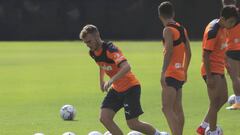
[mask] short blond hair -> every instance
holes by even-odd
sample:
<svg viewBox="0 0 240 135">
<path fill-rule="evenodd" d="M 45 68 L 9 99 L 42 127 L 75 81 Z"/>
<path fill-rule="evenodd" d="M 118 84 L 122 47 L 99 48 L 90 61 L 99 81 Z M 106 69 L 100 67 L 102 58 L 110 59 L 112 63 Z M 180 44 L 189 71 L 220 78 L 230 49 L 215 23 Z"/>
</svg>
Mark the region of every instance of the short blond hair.
<svg viewBox="0 0 240 135">
<path fill-rule="evenodd" d="M 89 24 L 85 26 L 84 26 L 80 33 L 80 39 L 84 39 L 82 38 L 86 37 L 87 34 L 98 33 L 99 32 L 97 27 L 95 25 Z"/>
</svg>

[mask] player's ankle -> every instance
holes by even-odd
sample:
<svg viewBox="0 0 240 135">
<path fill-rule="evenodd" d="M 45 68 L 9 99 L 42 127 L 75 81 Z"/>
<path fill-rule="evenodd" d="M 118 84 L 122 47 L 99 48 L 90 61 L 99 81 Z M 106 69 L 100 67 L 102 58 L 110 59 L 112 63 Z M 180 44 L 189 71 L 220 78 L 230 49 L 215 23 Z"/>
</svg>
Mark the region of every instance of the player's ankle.
<svg viewBox="0 0 240 135">
<path fill-rule="evenodd" d="M 236 99 L 236 103 L 240 103 L 240 96 L 236 96 L 235 101 Z"/>
<path fill-rule="evenodd" d="M 209 123 L 204 121 L 199 125 L 203 128 L 206 129 L 209 125 Z"/>
</svg>

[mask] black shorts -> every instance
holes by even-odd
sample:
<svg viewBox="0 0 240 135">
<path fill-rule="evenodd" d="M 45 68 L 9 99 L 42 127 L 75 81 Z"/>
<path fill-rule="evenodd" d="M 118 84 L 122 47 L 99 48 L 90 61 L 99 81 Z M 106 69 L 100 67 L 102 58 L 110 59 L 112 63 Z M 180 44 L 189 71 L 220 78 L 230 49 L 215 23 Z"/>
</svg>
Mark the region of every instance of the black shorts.
<svg viewBox="0 0 240 135">
<path fill-rule="evenodd" d="M 237 51 L 227 51 L 226 54 L 228 57 L 234 60 L 240 61 L 240 50 L 235 50 Z"/>
<path fill-rule="evenodd" d="M 170 87 L 172 87 L 176 89 L 177 90 L 182 89 L 182 87 L 184 83 L 184 81 L 180 81 L 172 77 L 166 77 L 165 80 L 166 84 Z"/>
<path fill-rule="evenodd" d="M 211 75 L 220 75 L 222 79 L 226 77 L 225 76 L 224 74 L 216 73 L 211 73 Z M 207 81 L 207 76 L 205 75 L 203 76 L 202 76 L 205 82 Z"/>
<path fill-rule="evenodd" d="M 140 85 L 136 85 L 128 89 L 127 91 L 120 93 L 113 89 L 110 89 L 110 90 L 104 99 L 102 103 L 101 109 L 102 108 L 107 108 L 111 109 L 115 112 L 117 112 L 123 107 L 124 107 L 125 113 L 125 118 L 128 120 L 134 118 L 136 118 L 142 114 L 143 114 L 143 111 L 141 107 L 140 101 L 141 89 Z"/>
</svg>

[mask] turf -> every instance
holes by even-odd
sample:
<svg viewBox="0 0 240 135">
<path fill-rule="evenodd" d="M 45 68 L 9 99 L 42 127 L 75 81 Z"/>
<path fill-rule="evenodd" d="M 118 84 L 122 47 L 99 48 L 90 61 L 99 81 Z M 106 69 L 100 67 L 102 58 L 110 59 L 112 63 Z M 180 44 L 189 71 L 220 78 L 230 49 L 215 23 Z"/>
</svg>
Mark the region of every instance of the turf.
<svg viewBox="0 0 240 135">
<path fill-rule="evenodd" d="M 99 121 L 99 109 L 102 100 L 105 95 L 99 90 L 98 75 L 98 68 L 94 62 L 88 55 L 88 49 L 80 42 L 0 42 L 0 135 L 31 135 L 37 132 L 42 132 L 46 135 L 59 135 L 67 131 L 72 131 L 79 135 L 84 135 L 91 131 L 96 130 L 102 132 L 106 131 Z M 159 80 L 162 62 L 162 42 L 145 42 L 141 41 L 137 42 L 132 41 L 130 42 L 115 42 L 122 50 L 132 67 L 132 71 L 136 74 L 142 85 L 142 106 L 145 113 L 141 116 L 141 120 L 151 123 L 160 130 L 170 131 L 161 110 L 161 92 Z M 185 121 L 184 135 L 194 135 L 196 127 L 199 125 L 208 107 L 208 100 L 205 85 L 200 75 L 201 51 L 201 42 L 192 42 L 192 59 L 188 75 L 188 81 L 184 87 L 183 96 L 183 101 L 186 120 Z M 240 117 L 240 111 L 229 111 L 222 109 L 219 114 L 219 124 L 223 129 L 225 135 L 240 134 L 240 127 L 239 123 Z M 59 115 L 59 110 L 63 104 L 71 104 L 75 106 L 77 110 L 76 121 L 63 121 Z M 127 127 L 122 109 L 116 116 L 115 120 L 123 130 L 125 134 L 130 131 Z M 230 80 L 229 82 L 229 94 L 233 93 Z"/>
</svg>

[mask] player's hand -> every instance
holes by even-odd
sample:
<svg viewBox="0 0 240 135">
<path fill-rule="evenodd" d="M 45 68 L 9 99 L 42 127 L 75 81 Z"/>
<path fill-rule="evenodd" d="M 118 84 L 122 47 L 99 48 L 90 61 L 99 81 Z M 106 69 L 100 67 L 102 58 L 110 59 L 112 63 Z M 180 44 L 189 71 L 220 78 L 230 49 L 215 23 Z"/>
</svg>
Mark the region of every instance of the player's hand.
<svg viewBox="0 0 240 135">
<path fill-rule="evenodd" d="M 107 92 L 111 85 L 112 85 L 112 81 L 110 79 L 107 83 L 106 81 L 103 88 L 103 90 Z"/>
<path fill-rule="evenodd" d="M 208 77 L 207 75 L 207 84 L 208 88 L 213 89 L 215 87 L 214 76 L 213 75 L 209 75 Z"/>
<path fill-rule="evenodd" d="M 185 75 L 185 82 L 183 83 L 186 83 L 188 78 L 187 73 Z"/>
<path fill-rule="evenodd" d="M 103 93 L 104 91 L 104 87 L 105 81 L 101 81 L 103 82 L 100 82 L 100 88 Z"/>
<path fill-rule="evenodd" d="M 161 83 L 161 84 L 163 88 L 167 86 L 165 79 L 165 73 L 162 73 L 161 76 L 161 81 L 160 79 Z"/>
</svg>

